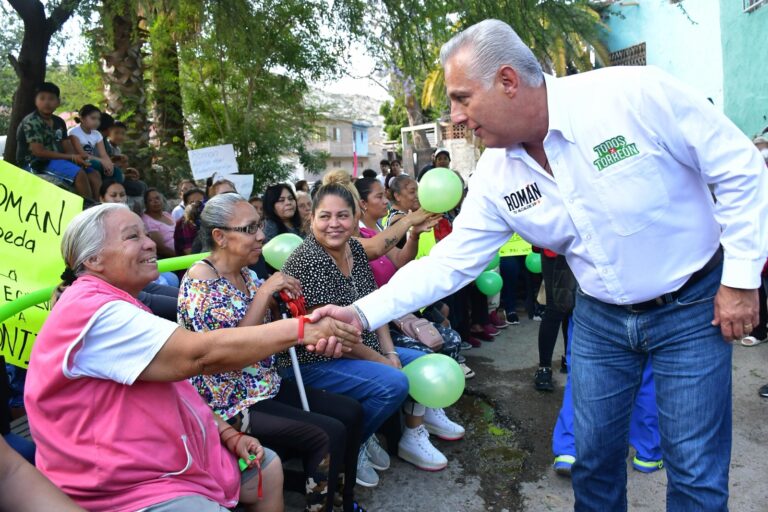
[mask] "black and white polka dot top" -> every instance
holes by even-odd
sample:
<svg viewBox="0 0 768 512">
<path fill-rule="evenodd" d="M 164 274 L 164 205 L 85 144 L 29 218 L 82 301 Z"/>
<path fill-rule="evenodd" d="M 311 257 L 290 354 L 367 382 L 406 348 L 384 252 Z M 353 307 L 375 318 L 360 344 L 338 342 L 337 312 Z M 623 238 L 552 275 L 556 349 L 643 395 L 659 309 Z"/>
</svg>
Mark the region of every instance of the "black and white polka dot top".
<svg viewBox="0 0 768 512">
<path fill-rule="evenodd" d="M 331 257 L 318 242 L 311 233 L 283 265 L 282 272 L 299 280 L 306 302 L 307 309 L 328 304 L 346 306 L 375 290 L 377 286 L 364 249 L 360 242 L 352 237 L 348 242 L 353 258 L 352 272 L 350 278 L 344 275 Z M 300 364 L 306 364 L 332 360 L 307 351 L 302 347 L 297 347 L 297 354 Z M 380 353 L 381 351 L 376 334 L 370 331 L 363 331 L 362 338 L 364 344 Z M 278 366 L 283 367 L 291 366 L 287 352 L 278 355 Z"/>
</svg>

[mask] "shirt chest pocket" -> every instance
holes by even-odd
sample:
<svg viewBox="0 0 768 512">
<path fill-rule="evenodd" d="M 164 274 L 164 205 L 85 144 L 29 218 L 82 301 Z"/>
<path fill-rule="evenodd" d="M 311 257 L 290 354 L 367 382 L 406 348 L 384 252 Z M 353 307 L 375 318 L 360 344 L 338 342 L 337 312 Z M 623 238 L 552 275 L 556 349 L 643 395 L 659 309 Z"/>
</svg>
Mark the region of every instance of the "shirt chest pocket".
<svg viewBox="0 0 768 512">
<path fill-rule="evenodd" d="M 610 169 L 602 172 L 592 182 L 598 197 L 615 232 L 621 236 L 627 236 L 638 232 L 651 225 L 663 216 L 669 204 L 669 197 L 660 169 L 653 161 L 652 155 L 646 154 L 616 169 Z"/>
</svg>

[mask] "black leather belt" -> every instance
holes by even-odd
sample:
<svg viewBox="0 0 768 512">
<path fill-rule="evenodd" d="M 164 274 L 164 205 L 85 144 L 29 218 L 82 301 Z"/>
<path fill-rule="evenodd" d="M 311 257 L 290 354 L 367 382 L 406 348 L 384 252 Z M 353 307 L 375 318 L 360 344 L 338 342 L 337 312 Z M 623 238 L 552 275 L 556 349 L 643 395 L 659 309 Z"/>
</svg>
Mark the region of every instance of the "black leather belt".
<svg viewBox="0 0 768 512">
<path fill-rule="evenodd" d="M 723 250 L 720 246 L 708 262 L 700 269 L 691 275 L 681 288 L 676 291 L 665 294 L 654 299 L 635 304 L 622 306 L 632 312 L 641 312 L 650 310 L 676 301 L 681 294 L 689 287 L 698 282 L 718 266 L 723 261 Z"/>
</svg>

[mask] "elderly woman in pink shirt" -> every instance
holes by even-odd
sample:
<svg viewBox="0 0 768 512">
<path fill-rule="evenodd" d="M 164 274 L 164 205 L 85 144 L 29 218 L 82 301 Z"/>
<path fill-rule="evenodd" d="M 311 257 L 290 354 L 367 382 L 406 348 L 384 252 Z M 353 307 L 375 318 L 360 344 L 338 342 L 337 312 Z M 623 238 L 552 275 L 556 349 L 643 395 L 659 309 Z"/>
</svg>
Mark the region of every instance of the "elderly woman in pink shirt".
<svg viewBox="0 0 768 512">
<path fill-rule="evenodd" d="M 326 319 L 313 323 L 296 318 L 263 325 L 198 333 L 186 331 L 175 323 L 153 316 L 136 298 L 140 290 L 158 276 L 156 249 L 140 218 L 122 204 L 103 204 L 80 213 L 66 229 L 61 249 L 67 268 L 63 276 L 67 288 L 60 296 L 38 336 L 32 352 L 25 395 L 31 431 L 37 444 L 37 465 L 45 476 L 83 507 L 91 511 L 222 512 L 240 502 L 249 511 L 283 511 L 281 461 L 255 439 L 237 432 L 211 412 L 187 378 L 202 373 L 212 373 L 243 368 L 299 343 L 322 354 L 340 356 L 343 345 L 357 344 L 359 333 L 351 326 Z M 238 457 L 250 462 L 242 475 L 238 467 Z"/>
</svg>

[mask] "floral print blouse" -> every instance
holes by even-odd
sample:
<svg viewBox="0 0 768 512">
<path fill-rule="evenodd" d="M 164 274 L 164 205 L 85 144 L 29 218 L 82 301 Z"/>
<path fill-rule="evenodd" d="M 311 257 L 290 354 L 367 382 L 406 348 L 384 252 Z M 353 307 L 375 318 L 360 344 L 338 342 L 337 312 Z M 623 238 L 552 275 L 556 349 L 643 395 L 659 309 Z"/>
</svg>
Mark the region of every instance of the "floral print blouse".
<svg viewBox="0 0 768 512">
<path fill-rule="evenodd" d="M 178 323 L 186 329 L 197 332 L 236 327 L 245 315 L 262 281 L 247 267 L 241 270 L 248 293 L 244 294 L 225 278 L 221 277 L 211 280 L 190 279 L 188 272 L 181 282 L 177 309 Z M 272 398 L 277 395 L 280 387 L 280 377 L 274 363 L 275 358 L 272 356 L 240 371 L 233 371 L 210 375 L 199 375 L 189 379 L 212 409 L 226 421 L 259 401 Z"/>
</svg>

